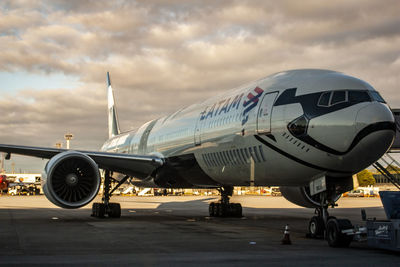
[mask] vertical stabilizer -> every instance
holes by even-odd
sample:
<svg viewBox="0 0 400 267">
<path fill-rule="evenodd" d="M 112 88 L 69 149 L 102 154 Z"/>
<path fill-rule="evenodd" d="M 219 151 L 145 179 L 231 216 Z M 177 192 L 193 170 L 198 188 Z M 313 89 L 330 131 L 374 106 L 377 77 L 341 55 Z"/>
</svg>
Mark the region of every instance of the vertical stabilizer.
<svg viewBox="0 0 400 267">
<path fill-rule="evenodd" d="M 107 76 L 108 94 L 107 92 L 108 98 L 108 118 L 109 138 L 110 138 L 120 133 L 120 129 L 115 104 L 113 90 L 111 84 L 111 82 L 109 72 L 107 72 Z"/>
</svg>

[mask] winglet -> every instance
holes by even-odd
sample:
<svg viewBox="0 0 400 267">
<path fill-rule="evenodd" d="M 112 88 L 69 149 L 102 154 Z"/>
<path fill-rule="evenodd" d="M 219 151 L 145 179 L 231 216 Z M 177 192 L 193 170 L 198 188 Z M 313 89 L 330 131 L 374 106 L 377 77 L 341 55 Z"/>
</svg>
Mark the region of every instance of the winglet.
<svg viewBox="0 0 400 267">
<path fill-rule="evenodd" d="M 107 74 L 107 79 L 108 89 L 107 87 L 108 93 L 107 92 L 108 102 L 108 118 L 109 138 L 110 138 L 116 135 L 120 134 L 120 130 L 117 113 L 116 110 L 114 97 L 113 90 L 111 85 L 111 81 L 110 76 L 108 71 Z"/>
</svg>

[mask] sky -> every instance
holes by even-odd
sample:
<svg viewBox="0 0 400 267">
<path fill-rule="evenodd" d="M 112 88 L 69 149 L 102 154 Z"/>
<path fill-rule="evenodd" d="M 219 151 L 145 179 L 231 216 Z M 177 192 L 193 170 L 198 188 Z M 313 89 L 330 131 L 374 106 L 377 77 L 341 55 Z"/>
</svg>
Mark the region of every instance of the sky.
<svg viewBox="0 0 400 267">
<path fill-rule="evenodd" d="M 203 100 L 218 93 L 279 71 L 303 68 L 320 68 L 340 71 L 367 81 L 379 91 L 392 108 L 400 108 L 400 96 L 398 89 L 400 82 L 400 4 L 398 0 L 375 1 L 370 0 L 304 1 L 206 1 L 150 0 L 146 1 L 54 0 L 2 0 L 0 7 L 0 143 L 54 147 L 56 142 L 63 142 L 64 133 L 74 133 L 71 148 L 97 150 L 107 138 L 106 87 L 106 72 L 110 70 L 122 131 L 136 128 L 147 121 L 170 113 L 183 106 Z M 12 161 L 17 171 L 41 172 L 46 161 L 12 155 L 11 161 L 6 161 L 6 169 L 10 170 Z"/>
</svg>

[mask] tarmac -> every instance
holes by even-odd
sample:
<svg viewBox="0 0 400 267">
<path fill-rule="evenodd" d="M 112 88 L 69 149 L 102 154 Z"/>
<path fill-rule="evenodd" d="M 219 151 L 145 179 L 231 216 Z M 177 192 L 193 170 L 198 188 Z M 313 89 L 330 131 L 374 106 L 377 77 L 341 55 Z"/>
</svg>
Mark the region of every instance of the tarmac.
<svg viewBox="0 0 400 267">
<path fill-rule="evenodd" d="M 254 266 L 258 265 L 291 266 L 396 266 L 400 266 L 400 253 L 369 248 L 365 242 L 361 243 L 353 242 L 349 248 L 332 248 L 322 239 L 310 239 L 306 237 L 309 220 L 315 211 L 294 205 L 281 197 L 261 196 L 234 196 L 231 202 L 240 202 L 243 207 L 244 218 L 212 218 L 208 216 L 208 203 L 218 197 L 190 196 L 137 197 L 113 197 L 111 201 L 122 203 L 122 218 L 116 219 L 90 217 L 90 206 L 76 210 L 68 210 L 59 208 L 50 203 L 44 196 L 0 196 L 0 265 L 7 265 L 112 265 L 165 266 Z M 384 219 L 385 215 L 379 198 L 343 198 L 337 202 L 340 206 L 330 211 L 331 215 L 349 219 L 355 224 L 362 225 L 360 209 L 365 207 L 368 217 Z M 280 245 L 286 223 L 290 226 L 290 237 L 293 245 Z"/>
</svg>

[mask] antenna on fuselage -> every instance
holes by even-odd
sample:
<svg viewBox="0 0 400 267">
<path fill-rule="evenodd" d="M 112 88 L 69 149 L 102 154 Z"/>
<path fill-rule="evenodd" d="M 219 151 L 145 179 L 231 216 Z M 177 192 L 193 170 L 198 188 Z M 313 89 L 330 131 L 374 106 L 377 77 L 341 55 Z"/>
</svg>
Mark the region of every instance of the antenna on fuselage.
<svg viewBox="0 0 400 267">
<path fill-rule="evenodd" d="M 116 135 L 120 134 L 120 130 L 116 108 L 115 103 L 113 90 L 111 85 L 111 81 L 110 76 L 108 71 L 107 73 L 107 88 L 108 94 L 107 92 L 108 102 L 108 120 L 109 138 L 110 138 Z"/>
</svg>

